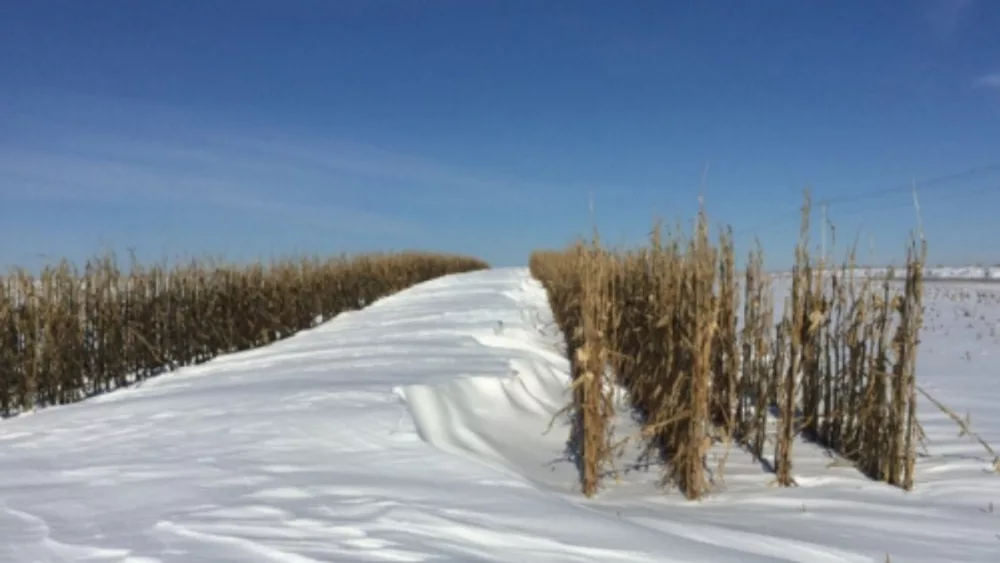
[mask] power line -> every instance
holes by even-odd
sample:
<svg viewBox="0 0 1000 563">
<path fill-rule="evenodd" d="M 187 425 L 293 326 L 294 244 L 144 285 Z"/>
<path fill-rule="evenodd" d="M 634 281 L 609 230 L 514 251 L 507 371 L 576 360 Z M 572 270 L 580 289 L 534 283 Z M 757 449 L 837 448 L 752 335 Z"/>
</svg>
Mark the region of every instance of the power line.
<svg viewBox="0 0 1000 563">
<path fill-rule="evenodd" d="M 934 191 L 947 187 L 950 182 L 973 177 L 989 172 L 1000 171 L 1000 162 L 968 169 L 959 172 L 886 188 L 855 193 L 855 194 L 815 200 L 815 202 L 821 206 L 839 205 L 878 198 L 895 194 L 910 193 L 913 189 L 915 183 L 918 193 Z M 791 219 L 801 217 L 801 210 L 796 210 L 773 217 L 769 220 L 753 227 L 736 230 L 734 234 L 741 234 L 753 231 L 766 230 L 785 223 Z"/>
<path fill-rule="evenodd" d="M 858 215 L 865 212 L 875 212 L 891 210 L 904 206 L 912 206 L 912 200 L 905 203 L 899 202 L 871 207 L 866 207 L 864 209 L 849 211 L 837 217 L 849 217 Z M 979 186 L 974 188 L 958 190 L 955 193 L 966 196 L 995 191 L 1000 191 L 1000 185 L 989 185 L 987 186 Z M 921 201 L 925 200 L 918 184 L 917 192 L 920 197 Z"/>
<path fill-rule="evenodd" d="M 1000 163 L 971 169 L 961 172 L 924 180 L 903 184 L 889 188 L 857 193 L 852 195 L 829 198 L 820 200 L 828 205 L 865 200 L 900 193 L 911 193 L 914 183 L 920 191 L 934 190 L 943 188 L 948 182 L 973 177 L 981 174 L 1000 170 Z"/>
</svg>

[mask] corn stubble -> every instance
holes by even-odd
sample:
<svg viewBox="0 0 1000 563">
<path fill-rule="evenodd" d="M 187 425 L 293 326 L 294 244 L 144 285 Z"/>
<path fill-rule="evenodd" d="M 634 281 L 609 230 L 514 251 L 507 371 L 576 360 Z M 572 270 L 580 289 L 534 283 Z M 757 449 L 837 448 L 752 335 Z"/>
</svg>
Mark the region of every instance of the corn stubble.
<svg viewBox="0 0 1000 563">
<path fill-rule="evenodd" d="M 217 355 L 259 347 L 423 281 L 448 274 L 487 268 L 485 263 L 470 257 L 415 253 L 365 255 L 352 258 L 285 260 L 245 267 L 209 261 L 196 261 L 170 267 L 163 265 L 143 266 L 133 260 L 127 272 L 120 269 L 113 255 L 88 261 L 81 271 L 65 261 L 45 268 L 38 277 L 18 269 L 0 279 L 0 415 L 6 417 L 44 406 L 70 403 L 183 366 L 206 362 Z"/>
<path fill-rule="evenodd" d="M 574 378 L 572 442 L 580 443 L 582 490 L 588 497 L 598 493 L 604 468 L 613 466 L 617 445 L 611 443 L 611 386 L 624 387 L 642 424 L 641 439 L 664 459 L 663 484 L 676 486 L 689 500 L 703 497 L 721 476 L 707 470 L 707 453 L 714 443 L 737 444 L 774 470 L 777 485 L 794 485 L 793 444 L 800 437 L 823 445 L 853 463 L 870 478 L 909 489 L 914 485 L 915 450 L 922 437 L 916 417 L 916 355 L 922 310 L 922 276 L 926 245 L 913 243 L 908 251 L 905 283 L 857 275 L 853 250 L 838 270 L 827 266 L 825 256 L 816 261 L 809 253 L 809 200 L 806 196 L 794 267 L 779 317 L 775 313 L 775 291 L 784 284 L 764 272 L 760 244 L 751 251 L 741 276 L 737 271 L 733 235 L 726 229 L 714 243 L 702 209 L 689 236 L 680 227 L 669 233 L 657 223 L 646 246 L 623 250 L 602 249 L 598 240 L 577 243 L 565 251 L 538 251 L 531 256 L 531 272 L 547 289 L 555 319 L 566 335 Z"/>
</svg>

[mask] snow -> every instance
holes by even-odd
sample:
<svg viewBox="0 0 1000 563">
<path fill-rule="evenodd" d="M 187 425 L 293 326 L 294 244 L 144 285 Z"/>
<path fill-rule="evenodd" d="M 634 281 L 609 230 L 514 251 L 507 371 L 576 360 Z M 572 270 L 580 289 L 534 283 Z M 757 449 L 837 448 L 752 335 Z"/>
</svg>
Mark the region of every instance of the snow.
<svg viewBox="0 0 1000 563">
<path fill-rule="evenodd" d="M 995 265 L 991 266 L 940 267 L 931 267 L 925 268 L 925 274 L 928 278 L 951 279 L 986 280 L 1000 280 L 1000 265 Z"/>
<path fill-rule="evenodd" d="M 958 266 L 954 267 L 938 266 L 928 266 L 924 268 L 924 277 L 929 280 L 944 281 L 1000 281 L 1000 264 L 991 266 Z M 858 276 L 866 275 L 881 279 L 888 273 L 889 267 L 859 267 L 854 269 Z M 895 278 L 902 278 L 905 274 L 905 266 L 896 266 L 893 272 Z M 775 272 L 778 279 L 791 277 L 791 271 Z M 840 265 L 835 268 L 839 271 Z"/>
<path fill-rule="evenodd" d="M 100 561 L 116 562 L 509 561 L 805 562 L 892 561 L 997 561 L 1000 552 L 1000 476 L 991 472 L 986 451 L 929 403 L 921 407 L 931 455 L 918 459 L 918 487 L 909 493 L 865 479 L 851 467 L 831 466 L 831 458 L 814 444 L 796 443 L 795 475 L 799 488 L 770 488 L 771 475 L 741 450 L 731 451 L 718 490 L 702 502 L 685 502 L 678 493 L 657 489 L 658 470 L 631 470 L 590 501 L 578 494 L 575 469 L 564 453 L 567 428 L 562 416 L 547 434 L 548 423 L 567 401 L 568 365 L 542 289 L 523 269 L 502 269 L 447 277 L 421 285 L 264 348 L 226 356 L 77 404 L 49 409 L 0 422 L 0 562 Z M 962 415 L 971 413 L 972 429 L 1000 447 L 1000 372 L 1000 285 L 951 282 L 928 286 L 928 321 L 919 366 L 922 385 Z M 715 468 L 723 452 L 719 447 L 708 462 Z"/>
</svg>

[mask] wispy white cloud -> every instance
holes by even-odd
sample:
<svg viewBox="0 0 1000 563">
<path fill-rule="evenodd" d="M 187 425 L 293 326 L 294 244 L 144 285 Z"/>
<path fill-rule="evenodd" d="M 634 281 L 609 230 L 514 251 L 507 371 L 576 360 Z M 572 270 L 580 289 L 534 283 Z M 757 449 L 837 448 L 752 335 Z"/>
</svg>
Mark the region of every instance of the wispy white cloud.
<svg viewBox="0 0 1000 563">
<path fill-rule="evenodd" d="M 216 161 L 207 167 L 196 158 L 183 158 L 183 152 L 164 147 L 161 153 L 147 146 L 141 150 L 158 158 L 143 160 L 107 147 L 81 146 L 81 151 L 27 149 L 0 147 L 0 198 L 9 201 L 50 201 L 129 205 L 162 205 L 210 207 L 236 213 L 246 213 L 257 219 L 294 221 L 301 226 L 353 233 L 404 235 L 420 233 L 424 228 L 419 222 L 390 215 L 324 201 L 304 202 L 288 197 L 288 193 L 262 182 L 259 169 L 248 168 L 215 155 Z M 271 170 L 280 175 L 280 167 Z"/>
<path fill-rule="evenodd" d="M 16 209 L 19 202 L 79 202 L 82 228 L 59 233 L 71 239 L 58 243 L 50 234 L 31 235 L 33 249 L 65 248 L 98 236 L 137 242 L 140 246 L 165 248 L 202 243 L 209 248 L 236 248 L 241 237 L 275 233 L 275 249 L 291 245 L 311 247 L 314 240 L 331 240 L 340 246 L 461 245 L 452 229 L 476 216 L 486 230 L 511 218 L 528 223 L 549 209 L 577 199 L 583 215 L 588 193 L 620 194 L 616 187 L 576 181 L 549 182 L 446 162 L 405 150 L 320 133 L 285 130 L 244 122 L 236 123 L 154 104 L 116 99 L 81 99 L 62 95 L 53 99 L 22 101 L 0 100 L 0 209 Z M 143 217 L 164 218 L 140 233 Z M 193 225 L 191 233 L 178 232 L 187 217 Z M 501 237 L 483 234 L 496 243 Z"/>
<path fill-rule="evenodd" d="M 973 82 L 973 86 L 980 88 L 1000 89 L 1000 72 L 983 75 L 976 78 Z"/>
<path fill-rule="evenodd" d="M 321 212 L 344 216 L 346 224 L 361 223 L 368 233 L 378 223 L 392 230 L 419 228 L 419 210 L 458 211 L 498 209 L 523 210 L 546 198 L 556 201 L 567 194 L 603 190 L 600 186 L 553 183 L 474 170 L 363 142 L 214 124 L 182 111 L 143 102 L 78 97 L 67 100 L 46 100 L 43 111 L 2 111 L 10 124 L 25 134 L 13 144 L 0 137 L 0 196 L 5 197 L 65 199 L 111 203 L 153 201 L 194 204 L 201 199 L 219 206 L 263 208 L 257 202 L 315 214 Z"/>
</svg>

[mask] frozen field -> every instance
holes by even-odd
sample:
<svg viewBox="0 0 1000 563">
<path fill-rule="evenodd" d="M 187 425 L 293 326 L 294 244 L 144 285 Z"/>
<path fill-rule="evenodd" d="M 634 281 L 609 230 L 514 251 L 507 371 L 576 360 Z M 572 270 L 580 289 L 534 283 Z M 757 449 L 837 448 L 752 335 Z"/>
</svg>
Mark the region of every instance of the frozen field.
<svg viewBox="0 0 1000 563">
<path fill-rule="evenodd" d="M 265 348 L 224 357 L 85 402 L 0 422 L 0 562 L 232 562 L 393 561 L 804 562 L 945 562 L 1000 561 L 1000 480 L 985 449 L 930 403 L 922 405 L 922 422 L 930 440 L 927 455 L 918 459 L 918 486 L 911 494 L 867 480 L 850 467 L 837 466 L 823 450 L 807 443 L 796 443 L 795 489 L 770 488 L 771 475 L 742 451 L 731 451 L 717 493 L 694 504 L 653 487 L 659 471 L 633 470 L 589 502 L 577 493 L 576 471 L 563 453 L 567 429 L 561 420 L 545 435 L 551 417 L 567 402 L 568 365 L 542 289 L 523 269 L 503 269 L 444 278 L 422 285 Z M 996 448 L 1000 440 L 1000 283 L 928 283 L 926 323 L 917 378 L 926 390 L 971 421 L 973 429 Z"/>
<path fill-rule="evenodd" d="M 927 280 L 960 282 L 971 281 L 1000 282 L 1000 265 L 988 266 L 946 267 L 943 266 L 924 267 L 924 275 Z M 888 272 L 888 268 L 857 268 L 855 271 L 860 275 L 865 274 L 883 278 Z M 905 276 L 905 267 L 900 266 L 893 270 L 896 278 Z M 780 272 L 775 275 L 779 278 L 790 278 L 790 272 Z M 841 266 L 837 263 L 837 270 Z"/>
</svg>

